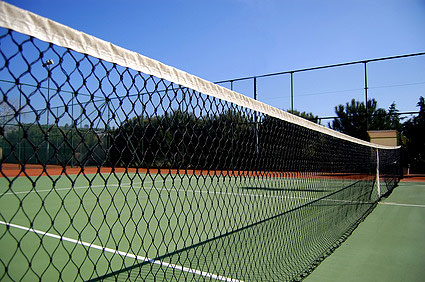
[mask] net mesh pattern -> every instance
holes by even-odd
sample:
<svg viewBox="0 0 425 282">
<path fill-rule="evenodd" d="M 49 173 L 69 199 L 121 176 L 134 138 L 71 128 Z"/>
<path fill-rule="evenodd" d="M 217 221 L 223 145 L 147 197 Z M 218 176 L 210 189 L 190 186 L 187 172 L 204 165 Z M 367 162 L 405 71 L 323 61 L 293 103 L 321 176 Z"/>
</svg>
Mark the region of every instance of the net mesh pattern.
<svg viewBox="0 0 425 282">
<path fill-rule="evenodd" d="M 381 196 L 389 193 L 397 185 L 400 175 L 399 150 L 378 149 L 348 141 L 264 114 L 180 85 L 6 29 L 0 29 L 0 144 L 1 148 L 0 177 L 0 280 L 26 280 L 199 281 L 285 281 L 301 279 L 342 241 L 374 207 Z M 376 192 L 378 161 L 381 185 L 381 195 Z"/>
</svg>

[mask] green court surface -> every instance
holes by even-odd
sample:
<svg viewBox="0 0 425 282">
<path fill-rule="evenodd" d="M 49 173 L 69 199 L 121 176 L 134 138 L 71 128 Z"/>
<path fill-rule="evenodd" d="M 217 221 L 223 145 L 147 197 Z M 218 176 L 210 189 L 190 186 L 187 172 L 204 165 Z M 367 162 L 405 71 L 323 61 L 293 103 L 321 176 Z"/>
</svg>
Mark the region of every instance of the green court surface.
<svg viewBox="0 0 425 282">
<path fill-rule="evenodd" d="M 342 245 L 330 256 L 323 261 L 313 273 L 309 275 L 305 281 L 311 282 L 320 281 L 425 281 L 425 182 L 401 182 L 389 197 L 383 200 L 365 220 Z"/>
<path fill-rule="evenodd" d="M 304 220 L 326 225 L 326 215 L 333 212 L 350 210 L 364 212 L 357 206 L 342 200 L 354 189 L 361 192 L 358 200 L 367 199 L 370 193 L 370 183 L 352 179 L 325 179 L 233 177 L 215 176 L 142 174 L 103 174 L 84 175 L 0 178 L 0 212 L 1 260 L 8 263 L 8 274 L 36 281 L 40 276 L 44 280 L 89 280 L 118 270 L 125 277 L 138 276 L 140 271 L 146 279 L 167 280 L 217 280 L 222 273 L 230 273 L 234 279 L 241 275 L 240 270 L 250 265 L 254 268 L 266 267 L 261 273 L 274 277 L 273 267 L 299 259 L 300 251 L 292 240 L 298 236 L 316 241 L 314 231 L 327 235 L 330 230 L 307 230 L 296 219 L 307 213 L 312 214 Z M 349 187 L 324 201 L 310 204 L 315 200 L 342 187 Z M 349 221 L 339 227 L 343 230 L 353 223 Z M 248 276 L 247 281 L 268 278 Z M 262 261 L 268 264 L 252 265 L 251 261 Z M 366 209 L 372 204 L 359 202 Z M 281 254 L 286 254 L 287 261 L 281 261 Z M 269 241 L 279 236 L 283 241 Z M 354 211 L 352 222 L 358 216 Z M 270 256 L 272 249 L 277 256 Z M 3 266 L 0 275 L 6 273 Z M 187 248 L 184 252 L 173 252 Z M 311 262 L 306 260 L 304 268 Z M 226 264 L 221 262 L 226 256 Z M 229 264 L 234 270 L 229 272 Z"/>
</svg>

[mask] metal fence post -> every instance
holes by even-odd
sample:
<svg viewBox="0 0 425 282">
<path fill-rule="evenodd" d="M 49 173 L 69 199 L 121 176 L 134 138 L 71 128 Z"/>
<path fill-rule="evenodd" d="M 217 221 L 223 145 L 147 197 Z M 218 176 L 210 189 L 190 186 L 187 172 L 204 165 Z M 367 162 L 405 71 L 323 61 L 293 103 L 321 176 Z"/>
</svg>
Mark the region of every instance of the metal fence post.
<svg viewBox="0 0 425 282">
<path fill-rule="evenodd" d="M 294 113 L 294 89 L 293 76 L 294 72 L 292 72 L 290 73 L 291 81 L 291 113 Z"/>
<path fill-rule="evenodd" d="M 368 88 L 367 71 L 367 63 L 365 60 L 364 65 L 364 83 L 365 97 L 365 101 L 366 119 L 366 130 L 370 129 L 369 128 L 369 124 L 368 101 Z"/>
</svg>

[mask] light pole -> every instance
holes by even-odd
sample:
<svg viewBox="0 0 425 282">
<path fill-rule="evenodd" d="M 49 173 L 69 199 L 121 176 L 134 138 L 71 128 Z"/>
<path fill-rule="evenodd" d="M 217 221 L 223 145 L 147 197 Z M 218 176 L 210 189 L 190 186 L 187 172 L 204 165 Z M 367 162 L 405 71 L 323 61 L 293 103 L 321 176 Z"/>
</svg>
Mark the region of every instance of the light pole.
<svg viewBox="0 0 425 282">
<path fill-rule="evenodd" d="M 46 152 L 46 165 L 49 159 L 49 128 L 48 130 L 49 124 L 49 114 L 50 94 L 50 79 L 51 71 L 50 66 L 54 64 L 53 60 L 51 58 L 44 63 L 43 64 L 42 66 L 46 68 L 48 72 L 48 80 L 47 97 L 46 116 L 47 114 L 46 121 L 46 137 L 47 141 Z"/>
</svg>

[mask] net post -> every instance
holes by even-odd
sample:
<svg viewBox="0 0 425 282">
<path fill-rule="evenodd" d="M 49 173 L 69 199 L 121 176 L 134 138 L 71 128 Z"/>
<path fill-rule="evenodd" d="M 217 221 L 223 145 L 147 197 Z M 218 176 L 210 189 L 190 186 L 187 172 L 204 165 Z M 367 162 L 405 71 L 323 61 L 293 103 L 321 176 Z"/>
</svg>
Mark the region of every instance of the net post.
<svg viewBox="0 0 425 282">
<path fill-rule="evenodd" d="M 376 156 L 377 160 L 376 164 L 377 162 L 376 169 L 376 181 L 377 187 L 378 199 L 382 198 L 381 197 L 380 181 L 379 166 L 380 166 L 379 161 L 379 150 L 380 149 L 376 148 Z"/>
</svg>

